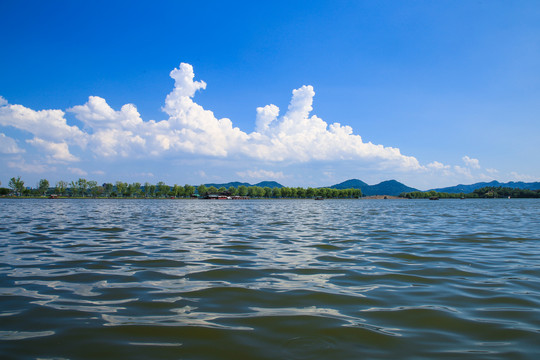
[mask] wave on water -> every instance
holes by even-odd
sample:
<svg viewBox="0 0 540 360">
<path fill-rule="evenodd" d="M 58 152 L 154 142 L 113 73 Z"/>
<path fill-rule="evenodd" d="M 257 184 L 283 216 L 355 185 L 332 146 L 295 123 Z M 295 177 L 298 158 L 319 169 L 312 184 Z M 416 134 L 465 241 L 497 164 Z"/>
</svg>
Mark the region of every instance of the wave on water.
<svg viewBox="0 0 540 360">
<path fill-rule="evenodd" d="M 438 202 L 402 200 L 390 201 L 365 200 L 291 201 L 270 200 L 229 202 L 134 200 L 130 201 L 87 200 L 30 200 L 0 199 L 0 358 L 103 358 L 264 359 L 397 358 L 423 359 L 464 357 L 477 359 L 534 358 L 540 354 L 540 246 L 540 200 L 443 200 Z"/>
</svg>

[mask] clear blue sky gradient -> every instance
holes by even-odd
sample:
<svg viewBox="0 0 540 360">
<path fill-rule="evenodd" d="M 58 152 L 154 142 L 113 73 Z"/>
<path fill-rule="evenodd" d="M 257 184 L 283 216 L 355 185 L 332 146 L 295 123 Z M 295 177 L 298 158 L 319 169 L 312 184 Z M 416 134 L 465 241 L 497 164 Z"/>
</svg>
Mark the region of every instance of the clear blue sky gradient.
<svg viewBox="0 0 540 360">
<path fill-rule="evenodd" d="M 437 161 L 447 167 L 447 172 L 394 170 L 354 160 L 296 162 L 292 159 L 279 162 L 256 159 L 233 159 L 186 153 L 165 153 L 158 158 L 133 157 L 101 159 L 87 149 L 69 148 L 81 160 L 75 163 L 50 162 L 28 140 L 35 137 L 22 129 L 0 125 L 0 133 L 14 140 L 25 153 L 0 155 L 0 182 L 6 187 L 10 177 L 20 175 L 29 186 L 41 179 L 72 181 L 80 176 L 101 181 L 190 183 L 275 180 L 290 186 L 325 186 L 356 177 L 372 184 L 392 178 L 421 189 L 481 181 L 540 180 L 540 1 L 231 1 L 112 1 L 0 1 L 0 29 L 2 36 L 0 63 L 0 95 L 9 102 L 35 110 L 66 109 L 86 103 L 89 96 L 102 96 L 115 111 L 127 103 L 135 104 L 144 121 L 168 119 L 161 109 L 174 84 L 168 73 L 182 62 L 193 65 L 196 80 L 206 81 L 207 89 L 197 92 L 193 100 L 220 118 L 225 117 L 247 134 L 255 130 L 256 108 L 275 103 L 283 116 L 291 98 L 291 90 L 312 84 L 315 94 L 312 113 L 329 123 L 348 125 L 366 142 L 400 149 L 401 154 L 415 157 L 422 167 Z M 40 171 L 15 167 L 18 162 L 48 165 Z M 69 124 L 85 128 L 71 113 L 65 113 Z M 265 170 L 276 178 L 261 178 Z M 466 163 L 464 156 L 479 162 Z M 259 170 L 259 175 L 249 174 L 249 170 Z"/>
</svg>

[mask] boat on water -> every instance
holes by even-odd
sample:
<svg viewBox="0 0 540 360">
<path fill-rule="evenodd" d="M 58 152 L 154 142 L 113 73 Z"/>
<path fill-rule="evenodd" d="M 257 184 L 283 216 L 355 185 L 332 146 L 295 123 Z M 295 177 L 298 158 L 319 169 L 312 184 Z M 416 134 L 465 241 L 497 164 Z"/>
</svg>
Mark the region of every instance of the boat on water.
<svg viewBox="0 0 540 360">
<path fill-rule="evenodd" d="M 428 199 L 430 200 L 439 200 L 439 197 L 435 196 L 433 196 Z"/>
</svg>

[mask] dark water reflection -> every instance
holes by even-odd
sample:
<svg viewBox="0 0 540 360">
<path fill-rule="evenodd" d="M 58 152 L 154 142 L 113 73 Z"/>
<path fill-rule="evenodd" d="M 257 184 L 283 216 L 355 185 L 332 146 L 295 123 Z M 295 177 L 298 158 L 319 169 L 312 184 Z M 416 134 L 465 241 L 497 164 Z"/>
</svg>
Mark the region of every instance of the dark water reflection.
<svg viewBox="0 0 540 360">
<path fill-rule="evenodd" d="M 92 200 L 20 200 L 0 199 L 0 354 L 1 358 L 84 359 L 105 358 L 260 359 L 445 358 L 499 359 L 504 358 L 538 358 L 540 350 L 540 200 L 498 200 L 390 201 L 350 200 L 332 201 L 292 200 L 250 201 Z"/>
</svg>

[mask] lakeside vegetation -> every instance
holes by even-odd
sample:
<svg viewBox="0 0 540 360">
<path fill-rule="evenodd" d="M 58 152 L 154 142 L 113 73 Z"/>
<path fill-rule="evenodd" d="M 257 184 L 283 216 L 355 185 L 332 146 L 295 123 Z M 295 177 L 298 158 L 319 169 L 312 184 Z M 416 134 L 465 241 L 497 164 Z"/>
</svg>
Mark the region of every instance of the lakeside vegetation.
<svg viewBox="0 0 540 360">
<path fill-rule="evenodd" d="M 540 198 L 540 190 L 533 190 L 504 187 L 496 187 L 489 186 L 477 189 L 470 193 L 451 193 L 431 191 L 421 192 L 423 191 L 417 191 L 400 194 L 400 197 L 410 199 L 421 199 L 432 198 L 449 199 L 472 198 L 509 198 L 507 197 L 516 198 Z"/>
<path fill-rule="evenodd" d="M 241 185 L 237 187 L 231 186 L 229 188 L 200 185 L 196 187 L 188 184 L 182 186 L 176 184 L 172 186 L 161 182 L 151 184 L 147 182 L 143 184 L 136 182 L 131 184 L 119 181 L 100 185 L 95 181 L 82 178 L 68 183 L 64 181 L 59 181 L 52 187 L 47 179 L 41 179 L 35 188 L 24 186 L 24 181 L 19 177 L 10 179 L 9 188 L 0 188 L 0 196 L 37 197 L 56 195 L 61 197 L 122 198 L 180 198 L 203 197 L 210 195 L 238 196 L 256 198 L 360 198 L 363 192 L 359 189 L 346 189 L 287 187 L 266 187 Z"/>
<path fill-rule="evenodd" d="M 281 187 L 241 186 L 220 187 L 200 185 L 196 187 L 192 185 L 169 185 L 162 182 L 151 184 L 147 182 L 143 184 L 136 182 L 131 184 L 119 181 L 98 185 L 97 181 L 80 178 L 75 182 L 57 181 L 53 187 L 47 179 L 41 179 L 34 188 L 26 186 L 23 180 L 20 176 L 11 178 L 7 188 L 0 186 L 0 196 L 7 197 L 46 197 L 52 195 L 69 198 L 181 198 L 204 197 L 211 195 L 235 196 L 255 198 L 357 198 L 362 197 L 362 190 L 353 188 L 346 189 L 324 188 Z M 540 190 L 533 190 L 505 187 L 486 186 L 469 193 L 451 193 L 431 191 L 417 191 L 400 193 L 399 197 L 406 199 L 419 199 L 438 198 L 442 199 L 507 198 L 540 198 Z"/>
</svg>

